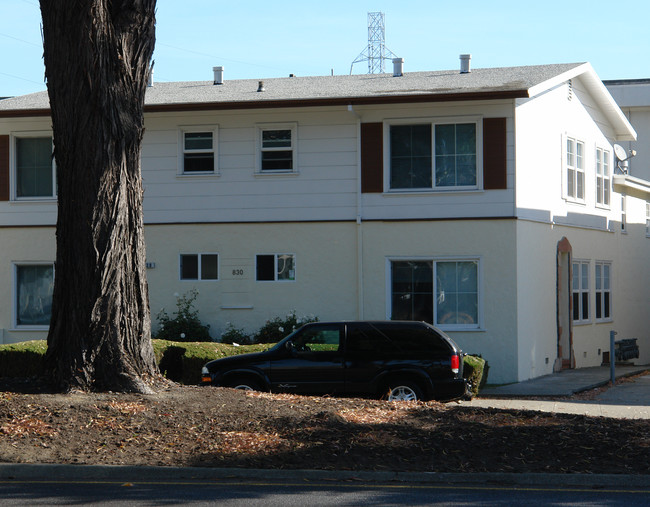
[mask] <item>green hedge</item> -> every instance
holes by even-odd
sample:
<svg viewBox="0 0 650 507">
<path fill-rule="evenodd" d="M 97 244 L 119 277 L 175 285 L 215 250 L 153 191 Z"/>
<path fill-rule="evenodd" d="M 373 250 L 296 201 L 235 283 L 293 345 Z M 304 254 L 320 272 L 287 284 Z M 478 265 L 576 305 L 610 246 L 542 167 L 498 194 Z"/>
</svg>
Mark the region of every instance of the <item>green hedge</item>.
<svg viewBox="0 0 650 507">
<path fill-rule="evenodd" d="M 12 344 L 0 345 L 0 376 L 9 377 L 30 377 L 39 375 L 43 369 L 43 363 L 47 345 L 45 340 L 36 340 Z"/>
<path fill-rule="evenodd" d="M 486 384 L 489 367 L 486 361 L 479 356 L 473 355 L 466 355 L 464 358 L 463 377 L 468 380 L 469 394 L 473 397 L 477 396 L 479 392 L 484 386 Z"/>
<path fill-rule="evenodd" d="M 262 344 L 238 346 L 213 342 L 179 342 L 163 340 L 152 340 L 156 361 L 161 371 L 167 378 L 185 384 L 199 384 L 201 379 L 201 368 L 207 362 L 214 359 L 246 353 L 267 350 L 273 344 Z M 0 377 L 29 377 L 41 375 L 43 369 L 43 364 L 47 346 L 45 340 L 35 340 L 12 344 L 0 345 Z"/>
<path fill-rule="evenodd" d="M 201 382 L 201 367 L 210 360 L 246 353 L 263 351 L 268 349 L 274 344 L 262 344 L 235 346 L 228 344 L 213 342 L 180 342 L 164 340 L 152 340 L 156 360 L 161 372 L 169 379 L 188 385 L 195 385 Z M 43 361 L 47 346 L 45 340 L 37 340 L 5 345 L 0 345 L 0 376 L 9 377 L 29 377 L 41 374 L 43 367 Z M 471 396 L 477 396 L 479 391 L 486 384 L 488 367 L 485 360 L 478 356 L 468 355 L 464 357 L 464 377 L 469 381 Z"/>
</svg>

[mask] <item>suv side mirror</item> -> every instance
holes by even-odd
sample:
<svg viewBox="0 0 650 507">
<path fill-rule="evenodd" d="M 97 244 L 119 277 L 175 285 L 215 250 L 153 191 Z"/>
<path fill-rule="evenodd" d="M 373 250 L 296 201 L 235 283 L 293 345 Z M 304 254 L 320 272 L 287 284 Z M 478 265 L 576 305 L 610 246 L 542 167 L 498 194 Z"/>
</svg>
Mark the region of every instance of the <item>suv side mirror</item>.
<svg viewBox="0 0 650 507">
<path fill-rule="evenodd" d="M 285 344 L 286 349 L 290 351 L 294 350 L 295 347 L 293 342 L 290 340 L 288 340 Z"/>
</svg>

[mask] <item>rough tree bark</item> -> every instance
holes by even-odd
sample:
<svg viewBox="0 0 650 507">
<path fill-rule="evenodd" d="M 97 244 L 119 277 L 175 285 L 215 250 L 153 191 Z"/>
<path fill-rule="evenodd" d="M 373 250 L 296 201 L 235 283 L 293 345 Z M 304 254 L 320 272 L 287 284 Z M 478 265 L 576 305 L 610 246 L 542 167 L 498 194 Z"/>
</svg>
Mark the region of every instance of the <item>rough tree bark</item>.
<svg viewBox="0 0 650 507">
<path fill-rule="evenodd" d="M 149 392 L 157 373 L 151 340 L 142 207 L 143 192 L 140 168 L 144 98 L 155 39 L 155 0 L 40 0 L 43 25 L 46 77 L 51 109 L 58 190 L 57 247 L 53 304 L 46 359 L 46 373 L 61 389 L 106 390 L 129 392 Z"/>
</svg>

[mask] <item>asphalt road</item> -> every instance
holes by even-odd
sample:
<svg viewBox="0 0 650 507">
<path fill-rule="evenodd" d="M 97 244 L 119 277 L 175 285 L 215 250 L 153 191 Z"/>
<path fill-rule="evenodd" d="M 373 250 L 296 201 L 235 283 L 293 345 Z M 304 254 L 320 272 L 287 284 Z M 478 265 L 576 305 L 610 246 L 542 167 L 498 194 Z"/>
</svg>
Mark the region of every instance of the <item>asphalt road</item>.
<svg viewBox="0 0 650 507">
<path fill-rule="evenodd" d="M 295 506 L 396 505 L 494 506 L 529 505 L 562 505 L 583 506 L 606 505 L 634 506 L 650 505 L 650 490 L 634 488 L 557 487 L 468 484 L 444 485 L 438 484 L 342 481 L 315 482 L 300 480 L 293 482 L 261 481 L 215 481 L 149 482 L 65 481 L 9 481 L 0 482 L 0 506 L 93 504 L 98 505 L 205 505 L 290 507 Z"/>
</svg>

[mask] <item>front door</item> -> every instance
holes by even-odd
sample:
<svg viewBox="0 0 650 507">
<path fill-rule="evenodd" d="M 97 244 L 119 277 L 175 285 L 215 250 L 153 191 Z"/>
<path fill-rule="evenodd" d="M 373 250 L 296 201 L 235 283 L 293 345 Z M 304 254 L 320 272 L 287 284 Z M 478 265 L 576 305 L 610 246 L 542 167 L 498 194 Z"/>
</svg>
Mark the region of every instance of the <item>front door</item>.
<svg viewBox="0 0 650 507">
<path fill-rule="evenodd" d="M 340 392 L 344 389 L 344 371 L 342 337 L 342 325 L 336 324 L 311 324 L 300 333 L 293 336 L 292 341 L 293 346 L 286 357 L 272 360 L 270 370 L 270 377 L 273 391 L 297 393 L 318 393 L 322 394 Z"/>
</svg>

